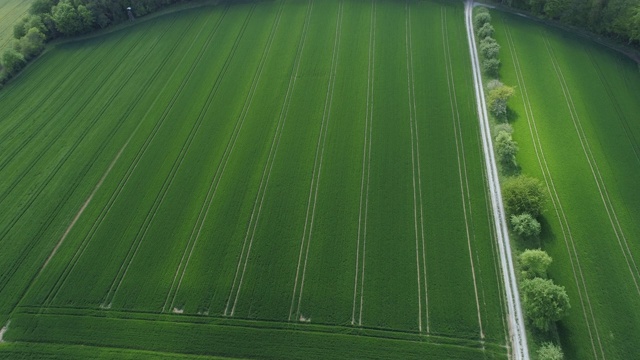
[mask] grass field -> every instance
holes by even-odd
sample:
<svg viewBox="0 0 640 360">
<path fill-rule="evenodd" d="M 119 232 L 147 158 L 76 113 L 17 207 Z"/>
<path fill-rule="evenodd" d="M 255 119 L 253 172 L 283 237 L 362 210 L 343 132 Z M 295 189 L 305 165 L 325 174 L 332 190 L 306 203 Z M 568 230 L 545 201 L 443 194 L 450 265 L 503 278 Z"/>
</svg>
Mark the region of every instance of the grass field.
<svg viewBox="0 0 640 360">
<path fill-rule="evenodd" d="M 0 3 L 0 52 L 2 52 L 5 48 L 10 47 L 13 40 L 14 40 L 13 33 L 14 25 L 17 23 L 26 15 L 31 3 L 31 0 L 2 0 Z"/>
<path fill-rule="evenodd" d="M 517 92 L 510 105 L 515 112 L 514 133 L 521 149 L 518 160 L 525 173 L 543 179 L 551 197 L 546 210 L 542 245 L 555 260 L 549 272 L 556 282 L 566 287 L 572 302 L 572 309 L 568 317 L 559 324 L 560 339 L 569 359 L 626 359 L 639 357 L 640 310 L 640 224 L 637 217 L 640 212 L 640 195 L 637 190 L 640 183 L 640 97 L 640 75 L 637 64 L 621 55 L 582 39 L 519 17 L 493 12 L 496 37 L 502 47 L 502 82 L 516 86 Z"/>
<path fill-rule="evenodd" d="M 0 357 L 82 357 L 88 344 L 102 357 L 171 358 L 173 352 L 231 357 L 302 358 L 401 358 L 425 356 L 441 359 L 507 358 L 503 297 L 487 198 L 462 4 L 434 1 L 283 1 L 200 7 L 153 19 L 121 31 L 80 42 L 62 44 L 40 58 L 0 93 L 0 202 L 5 210 L 0 215 L 0 323 L 10 321 Z"/>
</svg>

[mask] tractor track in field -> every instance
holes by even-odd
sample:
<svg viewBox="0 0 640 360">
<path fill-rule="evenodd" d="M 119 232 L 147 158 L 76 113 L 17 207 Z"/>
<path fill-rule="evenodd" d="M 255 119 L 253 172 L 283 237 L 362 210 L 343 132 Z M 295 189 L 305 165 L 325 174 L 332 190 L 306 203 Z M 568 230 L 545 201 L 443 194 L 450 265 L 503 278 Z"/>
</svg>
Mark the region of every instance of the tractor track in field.
<svg viewBox="0 0 640 360">
<path fill-rule="evenodd" d="M 633 150 L 636 159 L 639 165 L 640 163 L 640 144 L 635 136 L 627 118 L 624 113 L 618 101 L 617 101 L 610 84 L 597 61 L 595 60 L 591 50 L 587 48 L 584 48 L 606 92 L 608 97 L 616 112 L 623 128 L 625 134 Z"/>
<path fill-rule="evenodd" d="M 81 60 L 69 67 L 69 71 L 62 74 L 61 79 L 68 79 L 70 74 L 74 72 L 77 68 L 77 64 L 82 62 L 100 47 L 100 45 L 105 41 L 102 38 L 101 41 L 86 54 Z M 36 87 L 26 87 L 16 96 L 20 96 L 19 100 L 14 101 L 17 104 L 23 104 L 27 98 L 32 97 L 38 88 Z M 70 58 L 60 57 L 57 61 L 50 65 L 53 68 L 60 68 L 61 63 L 68 64 L 73 60 L 81 57 L 79 53 L 74 53 Z M 19 107 L 15 106 L 13 107 L 8 107 L 8 110 L 4 113 L 0 115 L 0 124 L 3 124 L 13 117 L 12 115 L 20 109 Z M 50 79 L 54 74 L 59 75 L 61 74 L 54 71 L 47 71 L 42 79 L 37 79 L 39 83 L 46 84 L 53 83 Z M 59 91 L 59 87 L 52 87 L 51 91 L 46 91 L 47 96 L 42 96 L 42 100 L 38 104 L 33 107 L 40 108 L 44 101 L 51 98 L 51 94 L 55 93 Z M 17 124 L 12 128 L 8 130 L 3 128 L 1 134 L 0 143 L 3 143 L 7 136 L 9 135 L 5 133 L 12 133 L 22 122 L 17 120 Z M 35 66 L 29 66 L 20 73 L 20 77 L 25 77 L 30 73 L 34 71 Z M 3 101 L 12 91 L 0 91 L 0 101 Z"/>
<path fill-rule="evenodd" d="M 462 207 L 464 218 L 469 257 L 474 289 L 474 293 L 476 304 L 476 309 L 481 340 L 485 337 L 483 329 L 475 265 L 473 259 L 473 253 L 471 244 L 472 228 L 471 208 L 466 159 L 462 134 L 460 117 L 455 86 L 455 82 L 449 42 L 450 39 L 445 8 L 441 8 L 442 27 L 443 43 L 444 47 L 445 69 L 447 75 L 448 91 L 451 109 L 452 119 L 455 141 Z"/>
<path fill-rule="evenodd" d="M 634 258 L 623 230 L 621 226 L 599 167 L 590 145 L 574 102 L 554 50 L 546 36 L 543 36 L 557 77 L 560 82 L 567 105 L 569 109 L 572 121 L 591 171 L 597 186 L 602 201 L 608 216 L 612 228 L 622 252 L 635 285 L 638 295 L 640 295 L 640 284 L 639 282 L 640 272 Z"/>
<path fill-rule="evenodd" d="M 242 248 L 229 294 L 224 311 L 224 316 L 232 316 L 234 315 L 246 269 L 248 264 L 256 228 L 260 214 L 271 172 L 276 155 L 278 146 L 284 125 L 284 121 L 277 124 L 272 143 L 262 175 L 247 228 Z M 282 1 L 272 25 L 267 42 L 263 51 L 248 94 L 243 107 L 240 117 L 243 123 L 248 115 L 250 109 L 261 78 L 264 67 L 272 47 L 274 38 L 280 25 L 283 3 Z M 235 297 L 230 312 L 231 298 L 234 297 L 234 291 L 235 290 Z M 260 200 L 260 207 L 256 209 L 259 198 Z M 240 269 L 244 259 L 244 265 L 241 272 Z M 239 283 L 236 290 L 236 282 Z"/>
<path fill-rule="evenodd" d="M 8 272 L 4 272 L 0 278 L 0 292 L 2 291 L 10 279 L 31 251 L 40 238 L 39 237 L 48 227 L 71 195 L 80 184 L 80 180 L 88 171 L 93 162 L 91 160 L 83 169 L 80 175 L 65 195 L 63 200 L 58 202 L 57 206 L 49 215 L 40 228 L 38 234 L 31 239 L 28 246 L 24 248 L 17 260 L 13 264 Z M 82 141 L 86 135 L 93 127 L 97 122 L 99 115 L 93 119 L 93 120 L 83 131 L 81 135 L 75 141 L 62 159 L 58 162 L 56 166 L 27 202 L 23 208 L 3 233 L 0 239 L 4 240 L 11 230 L 27 211 L 70 157 Z M 116 97 L 120 89 L 118 89 L 112 96 L 109 101 L 110 103 Z M 97 153 L 98 155 L 106 146 L 106 142 L 104 142 Z M 107 80 L 106 78 L 94 93 L 92 97 Z M 137 43 L 128 50 L 127 54 L 134 49 Z M 101 111 L 103 113 L 109 105 L 105 105 Z M 86 107 L 89 101 L 85 101 L 83 108 Z M 81 111 L 80 109 L 73 118 L 75 118 Z"/>
<path fill-rule="evenodd" d="M 174 303 L 180 288 L 192 255 L 199 239 L 202 230 L 207 219 L 211 204 L 217 191 L 218 186 L 234 147 L 240 131 L 244 122 L 244 118 L 238 117 L 230 138 L 226 145 L 225 150 L 213 176 L 208 190 L 193 227 L 186 247 L 184 251 L 179 265 L 175 272 L 173 280 L 163 306 L 162 312 L 173 309 Z M 247 14 L 247 16 L 235 40 L 212 89 L 209 96 L 207 108 L 200 116 L 204 116 L 208 111 L 220 87 L 221 82 L 225 77 L 232 60 L 235 56 L 237 50 L 247 28 L 252 12 Z M 171 303 L 168 309 L 169 301 L 171 297 Z"/>
<path fill-rule="evenodd" d="M 407 76 L 407 88 L 409 96 L 409 121 L 411 137 L 412 157 L 412 177 L 414 217 L 415 246 L 416 252 L 416 266 L 418 290 L 418 324 L 419 332 L 423 332 L 422 299 L 422 281 L 424 281 L 425 312 L 426 332 L 428 335 L 430 331 L 429 321 L 426 259 L 424 228 L 424 219 L 420 154 L 419 135 L 416 117 L 415 81 L 414 74 L 411 17 L 411 9 L 407 0 L 405 3 L 405 41 Z M 420 252 L 422 255 L 422 277 L 420 270 Z M 418 229 L 418 216 L 420 219 L 420 232 Z M 416 186 L 416 168 L 418 173 Z M 420 210 L 418 215 L 418 201 Z M 420 242 L 422 246 L 422 251 L 420 251 Z"/>
<path fill-rule="evenodd" d="M 362 313 L 364 282 L 365 259 L 366 253 L 366 235 L 368 212 L 369 184 L 370 175 L 371 143 L 372 136 L 374 93 L 375 65 L 375 37 L 376 15 L 376 0 L 372 0 L 371 19 L 369 43 L 368 81 L 365 123 L 363 154 L 363 164 L 361 180 L 361 187 L 359 205 L 359 214 L 356 257 L 354 287 L 354 295 L 353 300 L 351 325 L 356 325 L 356 302 L 358 294 L 358 280 L 359 269 L 362 268 L 362 274 L 360 277 L 360 298 L 358 310 L 358 318 L 357 325 L 362 327 Z M 362 264 L 360 267 L 360 257 L 362 257 Z M 361 251 L 361 241 L 362 243 L 362 255 L 360 255 Z"/>
<path fill-rule="evenodd" d="M 44 305 L 53 301 L 64 284 L 68 276 L 73 270 L 86 249 L 93 239 L 98 229 L 110 211 L 115 202 L 134 171 L 149 145 L 154 138 L 164 121 L 158 121 L 147 138 L 123 177 L 107 202 L 94 222 L 78 248 L 49 293 Z M 149 90 L 149 85 L 153 82 L 175 52 L 184 37 L 194 24 L 192 22 L 182 33 L 171 50 L 170 50 L 156 70 L 145 84 L 144 88 Z M 167 81 L 164 86 L 158 93 L 152 104 L 144 115 L 138 125 L 131 134 L 114 159 L 113 158 L 112 164 L 118 161 L 119 157 L 128 145 L 151 111 L 165 89 L 169 81 Z M 128 118 L 140 100 L 146 93 L 146 90 L 138 94 L 135 101 L 133 101 L 122 118 Z M 71 223 L 58 243 L 61 244 L 66 238 L 66 237 L 75 223 Z M 109 174 L 110 168 L 103 175 L 104 179 Z M 95 186 L 94 193 L 98 190 L 99 186 Z M 75 215 L 78 218 L 82 211 Z M 54 253 L 49 256 L 52 258 Z"/>
<path fill-rule="evenodd" d="M 514 359 L 530 359 L 518 287 L 514 268 L 514 264 L 504 210 L 502 202 L 502 198 L 489 124 L 482 80 L 472 21 L 473 0 L 467 0 L 465 4 L 465 21 L 470 55 L 472 63 L 476 101 L 482 136 L 483 151 L 488 178 L 489 188 L 491 196 L 494 221 L 500 253 L 509 319 L 510 341 L 513 350 L 512 355 Z"/>
<path fill-rule="evenodd" d="M 74 114 L 70 116 L 56 134 L 55 133 L 38 154 L 30 160 L 29 164 L 23 168 L 22 172 L 16 177 L 8 187 L 4 189 L 0 195 L 0 203 L 4 202 L 16 187 L 36 165 L 41 158 L 48 153 L 48 150 L 65 134 L 67 129 L 72 125 L 82 111 L 85 110 L 93 95 L 99 91 L 109 78 L 107 77 L 84 102 Z M 50 122 L 42 122 L 42 124 L 27 136 L 21 144 L 13 148 L 10 154 L 3 158 L 0 164 L 0 171 L 10 164 L 13 159 L 21 153 L 23 149 L 29 145 L 32 139 L 45 129 Z M 102 60 L 96 63 L 81 79 L 67 98 L 60 102 L 59 106 L 54 110 L 51 116 L 53 119 L 60 112 L 82 87 L 85 82 L 101 64 Z M 48 98 L 43 98 L 41 102 L 33 107 L 24 118 L 31 117 Z M 13 129 L 9 130 L 0 140 L 0 143 L 4 142 L 15 130 L 21 123 L 17 122 Z M 84 60 L 94 52 L 90 52 L 82 59 Z M 115 48 L 124 37 L 123 37 L 112 47 Z M 66 81 L 71 78 L 67 77 Z"/>
<path fill-rule="evenodd" d="M 122 274 L 114 288 L 115 281 L 112 285 L 103 304 L 106 307 L 110 307 L 127 275 L 129 269 L 146 237 L 147 233 L 151 227 L 159 210 L 161 207 L 190 148 L 202 124 L 203 118 L 198 118 L 194 123 L 177 157 L 174 161 L 168 175 L 164 181 L 160 191 L 157 195 L 152 206 L 149 210 L 141 229 L 139 229 L 121 267 L 116 277 L 121 273 Z M 222 18 L 219 18 L 217 23 L 214 28 L 209 34 L 200 50 L 193 61 L 184 79 L 185 86 L 192 78 L 196 68 L 200 63 L 217 30 Z M 195 37 L 198 40 L 208 24 L 204 21 L 202 26 Z M 191 48 L 187 49 L 188 54 Z"/>
<path fill-rule="evenodd" d="M 307 263 L 312 235 L 315 216 L 319 185 L 321 175 L 324 152 L 330 118 L 335 86 L 335 82 L 339 57 L 344 1 L 340 1 L 339 5 L 334 44 L 332 52 L 332 60 L 325 100 L 321 127 L 316 146 L 316 151 L 307 207 L 305 222 L 296 272 L 296 275 L 288 321 L 291 321 L 297 289 L 300 267 L 302 260 L 302 255 L 305 248 L 305 236 L 307 239 L 306 244 L 306 248 L 297 304 L 296 317 L 299 321 L 301 314 L 301 305 L 303 294 Z M 309 230 L 307 237 L 307 226 Z M 313 206 L 311 206 L 313 196 Z"/>
<path fill-rule="evenodd" d="M 509 47 L 516 72 L 518 83 L 522 90 L 521 95 L 522 97 L 530 133 L 539 165 L 557 217 L 560 225 L 567 252 L 569 256 L 571 266 L 580 301 L 583 314 L 595 358 L 598 358 L 593 332 L 595 332 L 602 352 L 602 348 L 593 312 L 591 306 L 587 288 L 571 229 L 555 186 L 555 184 L 549 168 L 538 131 L 536 122 L 521 68 L 514 41 L 509 27 L 505 23 L 505 31 Z M 593 331 L 589 318 L 590 316 L 593 323 Z M 589 314 L 587 314 L 587 305 L 589 309 Z"/>
</svg>

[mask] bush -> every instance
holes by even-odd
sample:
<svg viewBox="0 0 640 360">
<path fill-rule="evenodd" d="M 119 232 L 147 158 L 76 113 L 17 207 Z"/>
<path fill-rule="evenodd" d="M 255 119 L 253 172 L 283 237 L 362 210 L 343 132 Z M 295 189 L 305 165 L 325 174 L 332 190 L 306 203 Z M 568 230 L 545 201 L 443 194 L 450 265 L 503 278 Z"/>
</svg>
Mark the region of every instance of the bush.
<svg viewBox="0 0 640 360">
<path fill-rule="evenodd" d="M 487 23 L 490 23 L 491 19 L 491 17 L 487 10 L 485 9 L 484 11 L 479 9 L 474 18 L 474 26 L 477 32 L 482 26 Z"/>
<path fill-rule="evenodd" d="M 546 194 L 544 186 L 540 180 L 526 176 L 519 176 L 506 180 L 503 187 L 503 200 L 508 214 L 517 215 L 527 213 L 534 217 L 539 216 L 542 212 L 546 199 Z"/>
<path fill-rule="evenodd" d="M 552 262 L 552 258 L 544 251 L 540 249 L 529 249 L 520 254 L 518 258 L 523 277 L 530 279 L 537 278 L 535 277 L 543 278 L 547 278 L 547 270 Z"/>
<path fill-rule="evenodd" d="M 13 49 L 7 49 L 2 56 L 2 65 L 7 75 L 12 76 L 19 72 L 26 64 L 26 62 L 23 55 Z"/>
<path fill-rule="evenodd" d="M 525 239 L 536 238 L 540 235 L 541 230 L 541 226 L 539 222 L 534 218 L 530 215 L 525 213 L 520 215 L 511 215 L 510 221 L 513 230 L 516 235 L 520 237 Z"/>
<path fill-rule="evenodd" d="M 492 37 L 495 31 L 493 27 L 490 23 L 486 23 L 478 30 L 477 34 L 479 38 L 483 39 L 488 37 Z"/>
<path fill-rule="evenodd" d="M 564 355 L 560 346 L 555 345 L 551 343 L 544 343 L 538 350 L 537 354 L 539 360 L 564 360 Z"/>
<path fill-rule="evenodd" d="M 493 77 L 497 77 L 500 65 L 500 60 L 496 59 L 484 59 L 482 63 L 482 67 L 484 72 L 488 75 Z"/>
<path fill-rule="evenodd" d="M 501 132 L 505 132 L 509 134 L 511 134 L 513 133 L 513 129 L 511 125 L 508 123 L 503 123 L 495 125 L 494 130 L 496 134 Z"/>
<path fill-rule="evenodd" d="M 507 168 L 511 168 L 516 166 L 516 156 L 519 149 L 516 142 L 512 138 L 511 134 L 503 131 L 497 133 L 495 141 L 496 150 L 500 163 Z"/>
<path fill-rule="evenodd" d="M 568 296 L 564 288 L 555 284 L 550 280 L 538 278 L 522 281 L 523 299 L 523 305 L 528 318 L 537 329 L 544 331 L 548 331 L 551 325 L 562 318 L 570 308 L 570 304 Z"/>
<path fill-rule="evenodd" d="M 494 38 L 490 37 L 486 37 L 480 41 L 479 48 L 480 52 L 485 59 L 498 59 L 499 55 L 500 46 Z"/>
<path fill-rule="evenodd" d="M 489 91 L 489 110 L 491 114 L 495 116 L 496 120 L 501 121 L 507 121 L 507 104 L 509 99 L 515 92 L 514 88 L 504 85 L 500 85 Z"/>
<path fill-rule="evenodd" d="M 491 79 L 487 84 L 487 90 L 490 91 L 502 86 L 504 86 L 504 84 L 500 81 L 496 79 Z"/>
</svg>

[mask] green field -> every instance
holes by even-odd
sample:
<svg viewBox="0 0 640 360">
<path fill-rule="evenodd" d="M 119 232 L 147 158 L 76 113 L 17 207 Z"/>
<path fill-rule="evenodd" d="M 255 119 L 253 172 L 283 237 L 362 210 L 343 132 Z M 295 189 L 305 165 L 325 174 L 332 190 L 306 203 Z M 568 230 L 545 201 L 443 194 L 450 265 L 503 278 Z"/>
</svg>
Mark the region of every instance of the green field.
<svg viewBox="0 0 640 360">
<path fill-rule="evenodd" d="M 586 40 L 516 16 L 493 12 L 497 40 L 502 46 L 502 62 L 501 79 L 504 83 L 515 86 L 517 93 L 510 103 L 515 115 L 514 135 L 520 146 L 518 160 L 524 172 L 544 180 L 551 197 L 544 217 L 542 245 L 554 259 L 550 272 L 556 282 L 566 287 L 572 302 L 572 309 L 568 317 L 559 324 L 559 335 L 568 359 L 628 359 L 640 357 L 640 311 L 640 221 L 640 195 L 637 190 L 640 183 L 640 76 L 637 64 L 623 56 Z"/>
<path fill-rule="evenodd" d="M 26 15 L 31 3 L 31 0 L 0 0 L 0 52 L 6 48 L 11 46 L 12 41 L 14 40 L 13 33 L 14 24 L 16 24 Z"/>
<path fill-rule="evenodd" d="M 43 55 L 0 93 L 0 202 L 5 210 L 0 215 L 0 323 L 10 321 L 0 357 L 82 358 L 90 344 L 101 357 L 171 358 L 172 353 L 234 357 L 297 358 L 375 358 L 502 359 L 507 357 L 503 296 L 487 197 L 462 3 L 433 1 L 322 1 L 284 0 L 197 8 L 159 17 L 111 34 L 61 45 Z"/>
</svg>

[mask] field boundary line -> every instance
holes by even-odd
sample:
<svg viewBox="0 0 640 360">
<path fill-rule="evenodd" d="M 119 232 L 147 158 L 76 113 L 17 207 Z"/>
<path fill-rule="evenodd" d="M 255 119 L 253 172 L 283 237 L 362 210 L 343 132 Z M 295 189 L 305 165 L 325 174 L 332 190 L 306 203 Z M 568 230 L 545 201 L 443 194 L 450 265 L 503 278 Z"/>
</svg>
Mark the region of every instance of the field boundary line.
<svg viewBox="0 0 640 360">
<path fill-rule="evenodd" d="M 581 143 L 582 148 L 597 186 L 602 201 L 608 216 L 610 223 L 618 242 L 639 295 L 640 295 L 640 286 L 638 282 L 638 268 L 632 254 L 629 249 L 626 237 L 615 212 L 615 209 L 608 194 L 608 190 L 600 172 L 599 167 L 591 149 L 587 136 L 583 128 L 567 83 L 551 44 L 545 34 L 544 39 L 558 79 L 561 83 L 566 102 L 568 106 L 575 130 Z M 628 254 L 625 250 L 623 243 L 627 246 Z M 633 268 L 637 271 L 634 273 Z"/>
<path fill-rule="evenodd" d="M 572 233 L 553 180 L 544 152 L 541 140 L 538 132 L 536 123 L 523 74 L 520 65 L 515 44 L 513 40 L 509 26 L 505 23 L 505 32 L 516 72 L 518 84 L 522 89 L 521 97 L 522 97 L 530 133 L 539 165 L 557 217 L 560 225 L 570 262 L 582 309 L 585 322 L 591 343 L 594 356 L 597 360 L 598 356 L 596 348 L 589 318 L 584 298 L 588 298 L 588 293 L 574 243 Z M 595 320 L 591 311 L 590 315 L 595 327 Z M 582 280 L 582 287 L 578 275 L 578 271 Z M 573 255 L 569 244 L 570 242 L 573 249 Z"/>
<path fill-rule="evenodd" d="M 227 299 L 223 315 L 233 317 L 239 296 L 246 269 L 251 251 L 256 229 L 268 183 L 271 173 L 272 166 L 276 157 L 281 133 L 285 123 L 284 117 L 281 112 L 281 115 L 276 126 L 269 153 L 263 172 L 254 204 L 238 261 L 232 285 L 229 295 Z M 285 2 L 281 2 L 265 47 L 263 51 L 259 65 L 254 76 L 254 82 L 245 102 L 246 110 L 242 116 L 246 117 L 256 91 L 257 85 L 264 69 L 264 66 L 268 57 L 277 31 L 280 25 L 282 10 Z M 307 23 L 310 7 L 307 8 L 307 16 L 305 19 L 305 27 Z M 234 297 L 234 289 L 235 291 L 235 296 L 232 307 L 230 312 L 231 298 Z M 287 97 L 290 93 L 285 96 L 285 105 L 287 102 Z M 236 282 L 239 283 L 236 290 Z M 240 269 L 243 262 L 242 271 Z"/>
<path fill-rule="evenodd" d="M 361 267 L 362 271 L 360 278 L 360 296 L 358 322 L 358 326 L 362 328 L 362 313 L 364 282 L 364 277 L 366 250 L 366 240 L 368 209 L 370 170 L 372 129 L 373 121 L 374 88 L 375 72 L 375 37 L 376 15 L 376 0 L 372 0 L 369 47 L 367 102 L 363 151 L 363 167 L 361 181 L 361 190 L 359 210 L 356 262 L 356 267 L 354 285 L 354 293 L 351 325 L 355 325 L 356 301 L 358 293 L 358 275 Z M 360 267 L 360 244 L 362 238 L 362 264 Z M 363 218 L 363 201 L 364 203 L 364 221 Z M 366 174 L 366 188 L 365 185 L 365 172 Z"/>
<path fill-rule="evenodd" d="M 168 175 L 165 179 L 159 193 L 156 196 L 154 203 L 148 212 L 141 229 L 138 230 L 125 260 L 116 276 L 116 280 L 122 270 L 122 275 L 118 281 L 117 285 L 112 287 L 108 292 L 103 306 L 110 307 L 127 275 L 129 269 L 146 237 L 147 233 L 151 227 L 159 210 L 160 209 L 187 154 L 202 124 L 203 118 L 198 118 L 194 123 L 177 157 L 174 161 Z M 202 60 L 205 52 L 214 37 L 221 22 L 221 17 L 218 21 L 213 29 L 206 38 L 205 42 L 193 61 L 183 81 L 183 87 L 178 92 L 182 92 L 188 83 L 192 78 L 195 70 Z M 199 31 L 186 53 L 188 53 L 191 48 L 200 37 L 206 27 L 207 22 L 205 21 Z M 108 297 L 112 294 L 110 299 Z"/>
<path fill-rule="evenodd" d="M 419 315 L 418 320 L 419 330 L 421 333 L 423 328 L 422 321 L 422 284 L 420 280 L 424 281 L 425 313 L 426 330 L 427 336 L 430 332 L 428 303 L 428 295 L 426 265 L 426 257 L 424 227 L 424 218 L 421 175 L 421 168 L 419 138 L 418 126 L 416 118 L 417 114 L 413 57 L 411 14 L 411 8 L 407 0 L 405 3 L 405 34 L 407 70 L 407 88 L 409 96 L 409 123 L 411 130 L 412 164 L 412 177 L 414 208 L 414 227 L 416 247 L 416 265 L 418 288 L 418 293 Z M 421 239 L 422 251 L 422 269 L 423 275 L 421 279 L 420 270 L 420 245 L 419 238 Z M 418 215 L 417 206 L 419 198 L 420 216 L 420 231 L 418 231 Z M 418 175 L 418 191 L 416 191 L 416 166 Z M 415 137 L 415 147 L 414 144 L 414 135 Z"/>
<path fill-rule="evenodd" d="M 522 359 L 526 360 L 530 359 L 526 333 L 524 326 L 524 320 L 517 283 L 506 221 L 496 163 L 489 124 L 481 73 L 472 21 L 473 0 L 467 0 L 465 4 L 465 20 L 469 50 L 472 65 L 478 117 L 482 136 L 483 153 L 488 177 L 488 182 L 491 198 L 494 223 L 499 247 L 503 274 L 509 319 L 510 342 L 514 350 L 513 357 L 518 360 Z"/>
<path fill-rule="evenodd" d="M 62 287 L 66 281 L 66 277 L 72 272 L 79 259 L 84 253 L 88 245 L 93 239 L 95 233 L 110 210 L 123 188 L 127 183 L 133 171 L 136 169 L 141 157 L 142 157 L 151 141 L 155 138 L 155 135 L 163 123 L 163 121 L 159 121 L 146 139 L 141 149 L 137 152 L 136 156 L 107 203 L 102 209 L 100 214 L 83 240 L 80 246 L 67 266 L 71 266 L 66 274 L 63 272 L 51 291 L 55 291 L 54 298 L 56 297 L 60 287 Z M 178 47 L 188 30 L 192 27 L 193 23 L 190 23 L 172 49 L 147 83 L 149 84 L 158 77 L 156 76 L 165 65 Z M 131 134 L 126 144 L 130 142 L 159 99 L 162 92 L 166 89 L 168 82 L 166 82 L 162 89 L 158 93 L 152 104 L 142 118 L 138 125 Z M 133 102 L 124 117 L 127 118 L 135 107 L 136 102 Z M 55 287 L 60 280 L 62 282 L 56 291 Z M 137 99 L 142 97 L 143 93 L 142 91 Z M 61 238 L 62 243 L 65 238 Z"/>
<path fill-rule="evenodd" d="M 191 232 L 190 237 L 174 277 L 161 312 L 165 312 L 169 299 L 172 298 L 169 309 L 173 309 L 173 306 L 192 255 L 198 241 L 205 222 L 208 216 L 210 206 L 215 196 L 220 179 L 224 173 L 229 158 L 233 150 L 240 131 L 244 122 L 244 118 L 238 117 L 230 138 L 226 145 L 225 150 L 213 176 L 205 198 Z M 221 71 L 217 78 L 208 98 L 206 106 L 199 116 L 205 116 L 209 109 L 224 77 L 225 77 L 231 63 L 231 59 L 234 57 L 248 25 L 252 12 L 250 12 L 245 19 L 243 25 L 238 33 L 230 51 L 226 58 Z M 178 283 L 176 282 L 179 272 L 180 276 Z"/>
<path fill-rule="evenodd" d="M 459 110 L 458 108 L 453 71 L 453 65 L 451 62 L 451 56 L 449 44 L 449 39 L 448 25 L 446 13 L 446 8 L 441 7 L 442 27 L 442 35 L 445 54 L 445 69 L 447 76 L 449 98 L 450 102 L 456 149 L 461 198 L 465 224 L 465 228 L 471 269 L 474 288 L 474 293 L 476 304 L 476 308 L 481 340 L 485 337 L 483 329 L 478 288 L 475 271 L 475 265 L 473 259 L 473 253 L 471 245 L 471 232 L 469 222 L 470 211 L 471 213 L 469 194 L 467 171 L 465 159 Z M 465 181 L 467 186 L 465 191 Z"/>
<path fill-rule="evenodd" d="M 325 146 L 331 114 L 331 109 L 333 101 L 337 68 L 339 57 L 339 48 L 340 44 L 344 2 L 341 0 L 339 5 L 334 44 L 332 54 L 332 61 L 326 95 L 320 132 L 316 148 L 316 152 L 307 208 L 305 223 L 296 273 L 296 276 L 289 316 L 289 322 L 293 311 L 293 307 L 298 281 L 298 275 L 301 262 L 301 258 L 305 242 L 305 238 L 311 205 L 311 198 L 313 193 L 313 208 L 312 208 L 304 262 L 297 305 L 296 318 L 300 320 L 301 314 L 301 303 L 303 295 L 304 284 L 306 273 L 307 263 L 312 235 L 315 216 L 317 199 Z"/>
<path fill-rule="evenodd" d="M 17 216 L 13 219 L 0 239 L 4 239 L 11 231 L 16 224 L 29 209 L 71 156 L 86 136 L 93 128 L 102 114 L 119 93 L 122 87 L 114 91 L 105 105 L 98 113 L 99 113 L 82 131 L 80 135 L 71 144 L 62 158 L 51 171 L 44 180 L 37 188 Z M 13 264 L 8 272 L 4 272 L 0 277 L 0 291 L 2 291 L 25 259 L 31 253 L 37 242 L 41 239 L 40 234 L 47 229 L 57 215 L 61 208 L 79 185 L 80 179 L 85 176 L 92 162 L 91 160 L 82 170 L 80 175 L 65 194 L 62 201 L 59 201 L 54 210 L 49 215 L 39 229 L 37 235 L 32 238 L 27 247 L 23 249 L 18 258 Z M 88 105 L 91 99 L 102 87 L 109 80 L 106 77 L 91 95 L 82 105 L 80 110 L 76 111 L 72 118 L 71 122 L 77 119 L 79 115 Z M 131 52 L 142 38 L 139 38 L 125 53 L 125 57 Z M 94 155 L 94 159 L 103 150 L 106 143 L 103 144 Z M 121 64 L 117 64 L 115 68 L 118 69 Z"/>
</svg>

